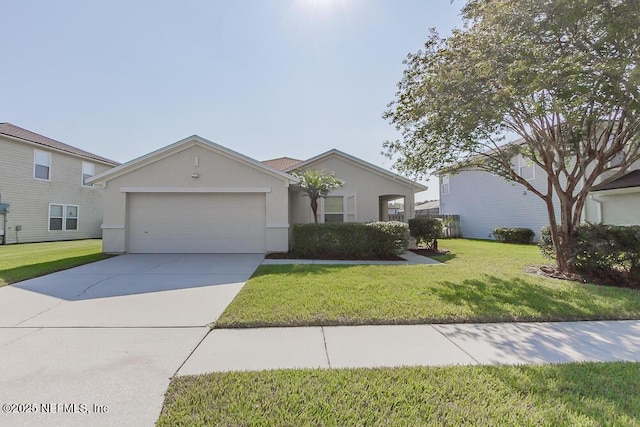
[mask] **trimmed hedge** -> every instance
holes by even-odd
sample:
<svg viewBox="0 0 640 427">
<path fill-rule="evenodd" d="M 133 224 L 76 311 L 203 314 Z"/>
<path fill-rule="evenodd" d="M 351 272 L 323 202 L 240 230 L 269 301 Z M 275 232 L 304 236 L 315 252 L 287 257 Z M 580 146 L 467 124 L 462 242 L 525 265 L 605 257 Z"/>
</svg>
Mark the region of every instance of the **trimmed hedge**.
<svg viewBox="0 0 640 427">
<path fill-rule="evenodd" d="M 509 243 L 528 244 L 532 242 L 535 235 L 534 231 L 528 228 L 495 228 L 492 232 L 496 239 L 502 242 Z"/>
<path fill-rule="evenodd" d="M 334 258 L 340 259 L 369 258 L 387 258 L 397 256 L 407 251 L 409 233 L 407 224 L 402 222 L 390 221 L 389 222 L 355 223 L 295 224 L 293 230 L 293 250 L 297 255 L 307 258 L 329 259 Z"/>
<path fill-rule="evenodd" d="M 640 226 L 622 226 L 599 224 L 587 224 L 577 226 L 574 236 L 571 249 L 572 257 L 570 261 L 578 271 L 585 271 L 599 276 L 612 275 L 624 271 L 630 279 L 640 280 Z M 556 258 L 549 227 L 545 227 L 542 231 L 539 246 L 543 255 L 549 258 Z"/>
<path fill-rule="evenodd" d="M 416 239 L 416 244 L 425 243 L 429 248 L 436 249 L 437 247 L 437 239 L 442 237 L 443 231 L 443 224 L 439 219 L 430 217 L 419 217 L 408 220 L 408 222 L 410 235 Z"/>
</svg>

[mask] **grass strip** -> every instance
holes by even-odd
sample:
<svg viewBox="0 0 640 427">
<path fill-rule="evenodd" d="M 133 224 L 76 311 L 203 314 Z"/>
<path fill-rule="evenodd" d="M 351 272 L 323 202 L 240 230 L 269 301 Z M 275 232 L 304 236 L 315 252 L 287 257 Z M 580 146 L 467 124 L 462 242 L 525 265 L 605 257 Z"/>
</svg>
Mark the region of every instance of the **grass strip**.
<svg viewBox="0 0 640 427">
<path fill-rule="evenodd" d="M 108 258 L 109 255 L 102 254 L 102 241 L 98 239 L 89 239 L 87 240 L 80 240 L 57 242 L 33 243 L 0 246 L 0 287 L 10 284 L 89 263 Z"/>
<path fill-rule="evenodd" d="M 596 426 L 607 425 L 640 426 L 640 366 L 636 363 L 617 362 L 508 367 L 500 366 L 394 368 L 390 369 L 293 370 L 221 373 L 174 378 L 170 385 L 157 426 L 307 426 L 341 426 L 474 425 L 551 425 Z"/>
</svg>

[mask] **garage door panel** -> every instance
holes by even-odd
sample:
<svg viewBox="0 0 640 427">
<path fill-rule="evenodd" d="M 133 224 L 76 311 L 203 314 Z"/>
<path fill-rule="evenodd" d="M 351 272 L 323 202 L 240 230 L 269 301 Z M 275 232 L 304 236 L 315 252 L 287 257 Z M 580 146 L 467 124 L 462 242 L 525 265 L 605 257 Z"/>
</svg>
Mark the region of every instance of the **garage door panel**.
<svg viewBox="0 0 640 427">
<path fill-rule="evenodd" d="M 265 195 L 249 193 L 230 194 L 190 193 L 133 193 L 128 195 L 129 243 L 129 252 L 134 253 L 263 253 L 265 249 Z"/>
</svg>

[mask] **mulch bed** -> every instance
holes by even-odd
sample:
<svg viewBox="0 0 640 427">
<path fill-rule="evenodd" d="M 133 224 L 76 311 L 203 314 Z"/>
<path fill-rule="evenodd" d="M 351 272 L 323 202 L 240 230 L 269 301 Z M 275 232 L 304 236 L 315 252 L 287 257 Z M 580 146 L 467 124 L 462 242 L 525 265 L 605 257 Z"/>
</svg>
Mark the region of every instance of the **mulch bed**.
<svg viewBox="0 0 640 427">
<path fill-rule="evenodd" d="M 627 276 L 624 272 L 620 271 L 609 272 L 608 274 L 580 274 L 576 273 L 572 274 L 563 272 L 559 270 L 554 266 L 545 265 L 547 266 L 530 266 L 525 269 L 526 273 L 540 275 L 546 277 L 574 281 L 582 283 L 592 283 L 604 286 L 623 287 L 635 289 L 640 289 L 640 283 Z"/>
<path fill-rule="evenodd" d="M 324 255 L 322 256 L 313 257 L 312 259 L 333 260 L 346 260 L 351 261 L 355 260 L 372 261 L 405 261 L 407 260 L 398 256 L 380 257 L 352 257 L 338 256 Z M 292 252 L 286 253 L 270 253 L 265 256 L 266 259 L 309 259 L 306 257 L 304 257 Z"/>
<path fill-rule="evenodd" d="M 449 251 L 447 250 L 436 250 L 424 248 L 420 248 L 416 249 L 410 249 L 410 251 L 418 255 L 420 255 L 426 257 L 431 257 L 439 255 L 444 255 L 449 253 Z"/>
<path fill-rule="evenodd" d="M 370 257 L 353 257 L 337 256 L 326 255 L 315 257 L 312 259 L 334 260 L 347 260 L 352 261 L 352 260 L 375 261 L 405 261 L 407 260 L 399 256 L 377 257 L 374 256 Z M 443 255 L 450 252 L 447 250 L 436 250 L 424 248 L 419 248 L 417 249 L 410 249 L 411 252 L 426 257 L 430 257 L 438 255 Z M 307 257 L 300 256 L 293 252 L 289 252 L 285 253 L 270 253 L 265 256 L 266 259 L 304 259 Z"/>
</svg>

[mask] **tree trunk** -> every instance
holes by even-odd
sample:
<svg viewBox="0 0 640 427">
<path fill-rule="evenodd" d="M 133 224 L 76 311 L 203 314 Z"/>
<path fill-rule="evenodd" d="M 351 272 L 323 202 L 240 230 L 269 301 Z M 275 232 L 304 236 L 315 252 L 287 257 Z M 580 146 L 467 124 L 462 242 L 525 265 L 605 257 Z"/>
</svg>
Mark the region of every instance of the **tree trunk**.
<svg viewBox="0 0 640 427">
<path fill-rule="evenodd" d="M 550 223 L 550 232 L 554 248 L 556 261 L 558 269 L 565 272 L 571 272 L 570 255 L 568 248 L 568 243 L 564 236 L 565 232 L 564 228 L 559 229 L 555 214 L 555 209 L 552 198 L 545 199 L 548 215 Z"/>
<path fill-rule="evenodd" d="M 317 214 L 318 204 L 317 199 L 313 199 L 312 197 L 311 202 L 311 208 L 314 216 L 314 220 L 317 225 L 318 222 Z"/>
<path fill-rule="evenodd" d="M 572 255 L 571 246 L 572 248 L 572 240 L 576 225 L 573 219 L 573 201 L 565 194 L 559 193 L 558 196 L 560 200 L 560 206 L 561 224 L 563 225 L 559 231 L 559 239 L 554 244 L 556 252 L 556 259 L 558 263 L 558 268 L 564 272 L 573 273 L 575 272 L 573 265 L 571 261 Z"/>
</svg>

